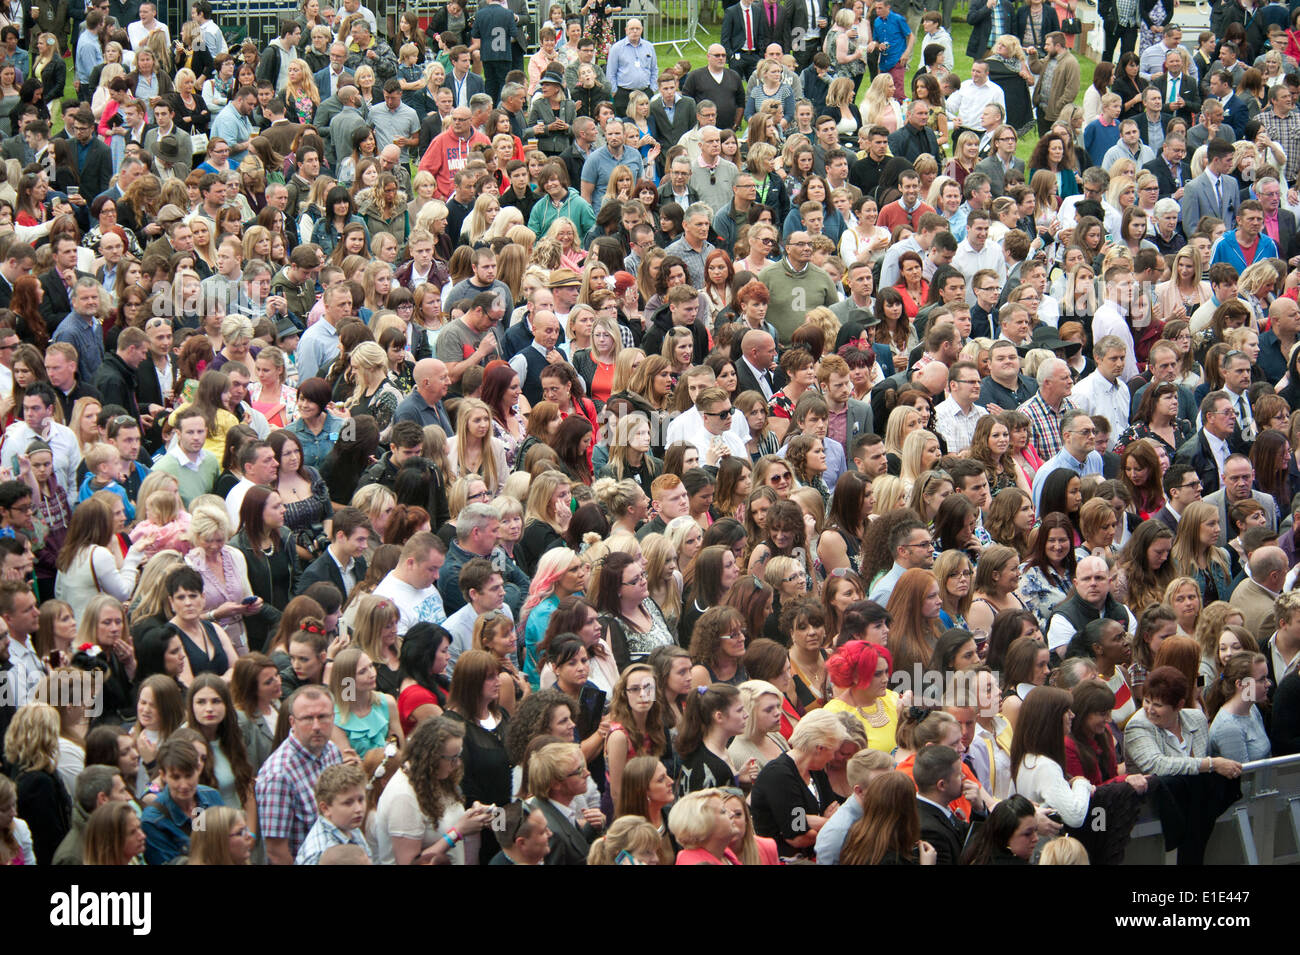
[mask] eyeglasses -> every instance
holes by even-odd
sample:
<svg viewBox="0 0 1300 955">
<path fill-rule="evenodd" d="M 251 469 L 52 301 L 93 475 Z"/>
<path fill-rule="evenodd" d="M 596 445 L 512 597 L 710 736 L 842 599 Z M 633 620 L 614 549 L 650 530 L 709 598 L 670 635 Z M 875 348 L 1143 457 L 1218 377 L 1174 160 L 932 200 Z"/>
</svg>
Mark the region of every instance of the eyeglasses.
<svg viewBox="0 0 1300 955">
<path fill-rule="evenodd" d="M 656 689 L 656 685 L 654 681 L 650 681 L 641 685 L 635 686 L 628 685 L 627 692 L 629 696 L 651 697 L 655 695 Z"/>
<path fill-rule="evenodd" d="M 473 494 L 467 496 L 467 500 L 472 501 L 488 500 L 492 496 L 485 490 L 480 492 Z"/>
<path fill-rule="evenodd" d="M 1078 429 L 1072 432 L 1066 432 L 1069 433 L 1073 433 L 1088 437 L 1094 437 L 1097 433 L 1095 428 L 1089 428 L 1085 429 Z"/>
<path fill-rule="evenodd" d="M 636 586 L 646 582 L 647 576 L 645 572 L 641 572 L 636 576 L 629 580 L 623 580 L 623 586 Z"/>
<path fill-rule="evenodd" d="M 732 632 L 732 633 L 721 634 L 721 639 L 732 640 L 744 640 L 745 636 L 743 632 Z"/>
<path fill-rule="evenodd" d="M 934 549 L 934 543 L 933 539 L 926 539 L 925 541 L 915 542 L 902 545 L 908 547 L 918 547 L 928 549 Z"/>
<path fill-rule="evenodd" d="M 712 412 L 701 412 L 701 414 L 706 415 L 719 417 L 721 419 L 725 420 L 731 417 L 734 411 L 734 408 L 727 408 L 720 411 Z"/>
<path fill-rule="evenodd" d="M 564 778 L 573 778 L 590 775 L 590 772 L 584 762 L 576 769 L 565 774 Z"/>
<path fill-rule="evenodd" d="M 1177 485 L 1175 489 L 1183 489 L 1187 490 L 1194 489 L 1200 489 L 1202 485 L 1201 481 L 1195 480 L 1181 485 Z"/>
<path fill-rule="evenodd" d="M 440 755 L 439 759 L 454 763 L 462 761 L 463 755 L 460 751 L 456 753 L 451 755 Z"/>
<path fill-rule="evenodd" d="M 952 577 L 966 578 L 973 577 L 974 573 L 972 569 L 967 568 L 956 571 L 949 575 L 950 579 Z"/>
<path fill-rule="evenodd" d="M 977 387 L 981 386 L 981 379 L 976 379 L 972 380 L 968 379 L 966 380 L 959 380 L 954 383 L 965 385 L 972 385 Z"/>
<path fill-rule="evenodd" d="M 791 583 L 804 577 L 804 573 L 796 572 L 783 578 L 783 583 Z M 843 570 L 843 568 L 838 568 L 838 570 Z"/>
<path fill-rule="evenodd" d="M 773 483 L 786 483 L 792 480 L 792 475 L 788 473 L 783 473 L 770 476 L 770 481 Z"/>
</svg>

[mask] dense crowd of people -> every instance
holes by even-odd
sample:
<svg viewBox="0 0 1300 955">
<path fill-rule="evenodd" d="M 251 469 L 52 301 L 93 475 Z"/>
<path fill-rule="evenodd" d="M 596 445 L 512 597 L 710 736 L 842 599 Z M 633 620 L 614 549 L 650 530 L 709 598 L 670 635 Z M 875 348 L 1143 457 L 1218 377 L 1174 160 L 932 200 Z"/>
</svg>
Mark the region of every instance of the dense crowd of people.
<svg viewBox="0 0 1300 955">
<path fill-rule="evenodd" d="M 1196 862 L 1251 762 L 1300 751 L 1300 623 L 1295 516 L 1300 507 L 1300 195 L 1300 34 L 1272 3 L 1240 22 L 1228 0 L 1189 56 L 1167 1 L 1102 3 L 1107 56 L 1081 91 L 1076 4 L 973 0 L 968 79 L 953 73 L 951 11 L 803 0 L 730 3 L 704 66 L 671 62 L 611 0 L 554 3 L 535 24 L 518 0 L 377 19 L 359 0 L 306 0 L 266 44 L 231 45 L 202 0 L 174 37 L 154 4 L 95 0 L 81 14 L 41 1 L 0 24 L 0 426 L 0 864 L 1109 864 L 1122 862 L 1139 816 L 1156 816 L 1182 861 Z M 1015 157 L 1020 136 L 1037 126 L 1029 162 Z"/>
</svg>

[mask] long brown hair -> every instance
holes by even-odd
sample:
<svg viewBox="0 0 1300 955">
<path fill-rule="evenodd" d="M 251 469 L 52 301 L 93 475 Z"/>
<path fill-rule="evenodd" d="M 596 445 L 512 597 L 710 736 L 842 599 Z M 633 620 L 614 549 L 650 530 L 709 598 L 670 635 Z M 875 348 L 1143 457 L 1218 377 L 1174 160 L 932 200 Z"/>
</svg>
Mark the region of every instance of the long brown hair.
<svg viewBox="0 0 1300 955">
<path fill-rule="evenodd" d="M 897 770 L 882 774 L 868 784 L 863 795 L 863 815 L 850 830 L 841 851 L 840 865 L 877 865 L 891 850 L 907 860 L 920 839 L 920 826 L 916 800 L 916 787 L 911 778 Z"/>
<path fill-rule="evenodd" d="M 448 697 L 448 708 L 469 720 L 477 721 L 485 682 L 490 677 L 498 676 L 501 666 L 493 654 L 482 650 L 467 650 L 458 657 Z M 500 703 L 494 701 L 489 708 L 494 718 L 501 719 Z"/>
<path fill-rule="evenodd" d="M 1029 692 L 1022 703 L 1015 726 L 1010 753 L 1012 778 L 1018 773 L 1025 756 L 1037 755 L 1052 759 L 1065 771 L 1064 718 L 1072 705 L 1071 692 L 1050 686 L 1040 686 Z"/>
<path fill-rule="evenodd" d="M 113 513 L 107 503 L 92 496 L 78 505 L 73 511 L 68 526 L 68 532 L 56 561 L 57 570 L 66 572 L 83 549 L 95 546 L 107 546 L 113 538 Z"/>
<path fill-rule="evenodd" d="M 42 351 L 49 342 L 49 330 L 40 311 L 39 292 L 40 284 L 36 276 L 30 274 L 20 276 L 14 281 L 11 299 L 9 307 L 17 316 L 21 317 L 36 346 Z"/>
<path fill-rule="evenodd" d="M 647 663 L 636 663 L 625 668 L 611 692 L 610 720 L 622 725 L 639 756 L 659 757 L 667 751 L 667 738 L 663 708 L 658 695 L 645 718 L 646 730 L 643 739 L 633 739 L 637 724 L 628 699 L 627 684 L 632 674 L 643 672 L 655 677 L 655 669 Z M 643 808 L 628 811 L 644 815 Z"/>
<path fill-rule="evenodd" d="M 252 798 L 255 773 L 248 756 L 242 733 L 239 727 L 236 708 L 229 688 L 223 678 L 211 673 L 204 673 L 195 677 L 188 690 L 185 706 L 187 725 L 202 733 L 193 709 L 195 697 L 200 690 L 209 689 L 218 693 L 225 710 L 225 714 L 214 735 L 213 742 L 217 743 L 230 766 L 235 778 L 236 791 L 244 803 Z"/>
<path fill-rule="evenodd" d="M 938 619 L 927 620 L 922 617 L 922 606 L 929 588 L 936 583 L 935 575 L 929 570 L 913 568 L 904 572 L 894 587 L 886 608 L 893 618 L 890 640 L 895 672 L 909 672 L 915 663 L 926 664 L 943 629 Z"/>
</svg>

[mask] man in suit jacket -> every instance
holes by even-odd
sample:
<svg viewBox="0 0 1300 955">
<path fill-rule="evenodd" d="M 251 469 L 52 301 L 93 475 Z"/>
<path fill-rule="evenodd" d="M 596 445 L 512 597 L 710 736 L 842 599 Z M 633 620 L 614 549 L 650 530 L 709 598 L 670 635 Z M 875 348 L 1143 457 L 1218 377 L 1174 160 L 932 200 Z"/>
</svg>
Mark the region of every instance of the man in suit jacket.
<svg viewBox="0 0 1300 955">
<path fill-rule="evenodd" d="M 761 329 L 751 329 L 743 334 L 741 341 L 741 355 L 735 364 L 738 381 L 737 393 L 753 390 L 768 400 L 788 382 L 788 375 L 779 367 L 771 372 L 770 367 L 776 356 L 776 342 L 771 334 Z"/>
<path fill-rule="evenodd" d="M 1235 95 L 1231 81 L 1226 73 L 1219 69 L 1209 75 L 1209 87 L 1211 95 L 1218 100 L 1223 112 L 1223 121 L 1232 128 L 1234 141 L 1244 137 L 1245 128 L 1250 116 L 1246 103 Z"/>
<path fill-rule="evenodd" d="M 70 125 L 76 140 L 72 150 L 80 185 L 83 194 L 74 198 L 73 205 L 86 205 L 96 196 L 109 187 L 113 172 L 112 158 L 108 148 L 96 135 L 96 122 L 89 104 L 83 104 L 72 115 Z M 81 202 L 77 203 L 75 198 L 80 198 Z"/>
<path fill-rule="evenodd" d="M 993 4 L 999 4 L 1002 9 L 1001 17 L 1005 29 L 1010 29 L 1014 21 L 1014 9 L 1010 0 L 972 0 L 967 17 L 967 22 L 972 27 L 966 53 L 973 59 L 982 59 L 990 50 L 994 39 L 992 33 L 993 24 L 992 11 Z"/>
<path fill-rule="evenodd" d="M 294 595 L 302 595 L 312 584 L 323 581 L 331 583 L 338 588 L 345 600 L 357 583 L 364 579 L 366 572 L 366 561 L 362 555 L 368 546 L 371 530 L 367 516 L 356 508 L 346 507 L 335 510 L 333 520 L 331 541 L 322 554 L 304 570 L 297 583 Z"/>
<path fill-rule="evenodd" d="M 545 865 L 584 865 L 595 833 L 584 818 L 584 813 L 572 807 L 573 800 L 585 793 L 589 774 L 586 769 L 586 763 L 577 744 L 549 744 L 535 751 L 529 766 L 530 788 L 537 794 L 532 803 L 542 810 L 552 834 L 551 847 Z"/>
<path fill-rule="evenodd" d="M 727 65 L 744 77 L 751 76 L 769 41 L 766 19 L 757 3 L 750 0 L 741 0 L 726 9 L 721 26 L 720 40 L 727 53 Z"/>
<path fill-rule="evenodd" d="M 457 106 L 469 106 L 469 100 L 475 94 L 485 92 L 485 81 L 482 76 L 470 70 L 471 56 L 468 49 L 451 57 L 452 69 L 446 72 L 443 87 L 452 90 L 454 99 L 453 108 Z"/>
<path fill-rule="evenodd" d="M 39 308 L 49 330 L 54 330 L 71 311 L 70 293 L 78 278 L 94 276 L 76 269 L 77 245 L 75 239 L 58 238 L 54 251 L 54 265 L 38 278 L 45 294 Z M 65 283 L 63 274 L 72 274 L 72 283 Z"/>
<path fill-rule="evenodd" d="M 1233 162 L 1234 152 L 1233 144 L 1215 138 L 1206 145 L 1207 162 L 1204 172 L 1186 185 L 1182 202 L 1182 229 L 1189 239 L 1195 231 L 1198 223 L 1203 216 L 1209 215 L 1221 218 L 1228 230 L 1234 229 L 1236 224 L 1236 212 L 1241 200 L 1237 183 L 1229 174 Z"/>
<path fill-rule="evenodd" d="M 929 843 L 936 852 L 938 865 L 955 865 L 959 862 L 968 826 L 949 807 L 949 803 L 961 796 L 963 780 L 963 765 L 956 751 L 950 747 L 935 745 L 924 748 L 916 757 L 913 766 L 913 778 L 918 790 L 917 801 L 922 841 Z"/>
<path fill-rule="evenodd" d="M 1285 585 L 1289 562 L 1285 552 L 1278 546 L 1264 546 L 1255 550 L 1249 557 L 1250 576 L 1239 584 L 1232 593 L 1231 604 L 1242 612 L 1245 625 L 1254 635 L 1262 648 L 1277 629 L 1275 602 Z"/>
<path fill-rule="evenodd" d="M 695 124 L 696 103 L 694 99 L 679 93 L 677 77 L 666 71 L 660 76 L 658 85 L 659 93 L 651 100 L 648 122 L 651 135 L 662 145 L 661 156 L 666 153 L 671 145 L 677 143 Z M 661 158 L 659 167 L 662 173 L 663 167 Z M 672 109 L 672 118 L 668 114 L 668 109 Z"/>
<path fill-rule="evenodd" d="M 1232 454 L 1244 454 L 1246 450 L 1237 433 L 1236 418 L 1227 392 L 1211 392 L 1201 403 L 1202 427 L 1177 450 L 1175 462 L 1188 465 L 1200 477 L 1202 494 L 1214 494 L 1221 486 L 1218 459 L 1211 447 L 1210 438 L 1214 440 L 1225 460 Z"/>
<path fill-rule="evenodd" d="M 341 42 L 335 42 L 330 45 L 329 56 L 329 64 L 314 74 L 314 79 L 322 101 L 336 95 L 338 87 L 346 80 L 356 83 L 353 74 L 346 69 L 346 61 L 348 53 L 347 46 Z"/>
<path fill-rule="evenodd" d="M 998 198 L 1006 192 L 1006 174 L 1011 171 L 1018 171 L 1023 178 L 1026 169 L 1025 162 L 1015 156 L 1018 136 L 1014 127 L 1009 125 L 1003 125 L 994 132 L 992 140 L 995 151 L 975 165 L 974 171 L 983 173 L 988 176 L 993 197 Z"/>
<path fill-rule="evenodd" d="M 811 61 L 814 54 L 822 50 L 822 46 L 833 19 L 834 9 L 829 0 L 789 0 L 788 24 L 791 37 L 807 38 L 804 42 L 795 44 L 794 53 L 799 72 L 805 69 Z M 779 40 L 780 36 L 772 39 Z M 1009 17 L 1007 23 L 1011 22 Z"/>
<path fill-rule="evenodd" d="M 1190 165 L 1185 158 L 1187 149 L 1185 141 L 1180 137 L 1176 135 L 1166 138 L 1162 145 L 1159 156 L 1145 164 L 1143 168 L 1155 176 L 1159 186 L 1160 198 L 1182 199 L 1182 190 L 1192 179 Z"/>
<path fill-rule="evenodd" d="M 1189 124 L 1195 122 L 1195 118 L 1201 107 L 1201 96 L 1195 79 L 1184 69 L 1186 62 L 1186 51 L 1180 48 L 1168 51 L 1165 58 L 1165 72 L 1152 77 L 1151 85 L 1161 93 L 1162 101 L 1166 108 L 1187 120 Z"/>
</svg>

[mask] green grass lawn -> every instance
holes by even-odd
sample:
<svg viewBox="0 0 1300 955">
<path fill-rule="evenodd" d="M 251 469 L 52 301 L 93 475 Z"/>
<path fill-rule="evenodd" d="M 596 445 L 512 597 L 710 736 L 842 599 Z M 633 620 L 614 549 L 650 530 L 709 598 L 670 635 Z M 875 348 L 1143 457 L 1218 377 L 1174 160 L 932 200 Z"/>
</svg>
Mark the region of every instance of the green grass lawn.
<svg viewBox="0 0 1300 955">
<path fill-rule="evenodd" d="M 964 78 L 968 78 L 973 60 L 964 53 L 972 30 L 965 22 L 954 19 L 953 28 L 954 70 Z M 1083 48 L 1082 36 L 1076 39 L 1076 55 L 1080 65 L 1080 94 L 1092 82 L 1095 62 L 1081 55 L 1079 51 Z M 1017 150 L 1018 157 L 1028 160 L 1038 138 L 1036 130 L 1031 128 L 1020 140 Z M 705 51 L 693 45 L 689 49 L 683 44 L 683 55 L 696 68 L 705 66 L 706 60 Z M 718 41 L 719 32 L 717 27 L 702 24 L 697 37 L 704 46 Z M 921 44 L 917 43 L 907 72 L 908 80 L 921 64 Z M 676 59 L 673 48 L 660 47 L 660 63 L 665 63 L 664 52 Z M 863 82 L 861 91 L 864 96 L 869 83 Z"/>
</svg>

